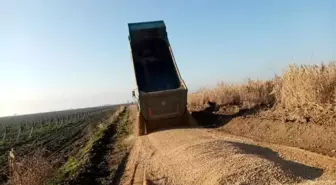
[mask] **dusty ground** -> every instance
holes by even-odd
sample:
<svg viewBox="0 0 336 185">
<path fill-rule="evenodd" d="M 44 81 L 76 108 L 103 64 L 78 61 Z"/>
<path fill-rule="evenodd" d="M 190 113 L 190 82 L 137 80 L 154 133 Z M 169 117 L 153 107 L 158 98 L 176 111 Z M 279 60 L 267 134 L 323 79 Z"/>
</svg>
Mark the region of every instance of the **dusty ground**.
<svg viewBox="0 0 336 185">
<path fill-rule="evenodd" d="M 295 148 L 271 144 L 261 143 L 231 135 L 219 133 L 212 130 L 202 129 L 181 129 L 177 130 L 168 130 L 155 133 L 139 138 L 134 149 L 134 154 L 130 156 L 129 162 L 131 166 L 137 165 L 137 162 L 144 162 L 147 178 L 155 184 L 257 184 L 287 184 L 306 183 L 312 180 L 324 185 L 326 180 L 333 180 L 332 183 L 336 184 L 336 159 Z M 124 184 L 129 184 L 125 180 Z"/>
<path fill-rule="evenodd" d="M 312 124 L 302 124 L 295 122 L 290 123 L 286 122 L 276 121 L 266 119 L 254 118 L 249 118 L 240 117 L 233 119 L 224 126 L 217 130 L 236 135 L 250 138 L 257 141 L 265 141 L 271 143 L 279 144 L 283 145 L 296 147 L 315 152 L 331 156 L 336 157 L 336 127 L 331 127 L 322 125 Z"/>
<path fill-rule="evenodd" d="M 261 142 L 225 133 L 216 129 L 173 129 L 154 133 L 136 138 L 134 146 L 127 163 L 124 174 L 121 180 L 121 184 L 133 184 L 135 177 L 135 169 L 143 166 L 146 174 L 146 178 L 154 184 L 172 184 L 176 185 L 183 184 L 273 184 L 336 184 L 336 160 L 335 158 L 292 147 Z"/>
</svg>

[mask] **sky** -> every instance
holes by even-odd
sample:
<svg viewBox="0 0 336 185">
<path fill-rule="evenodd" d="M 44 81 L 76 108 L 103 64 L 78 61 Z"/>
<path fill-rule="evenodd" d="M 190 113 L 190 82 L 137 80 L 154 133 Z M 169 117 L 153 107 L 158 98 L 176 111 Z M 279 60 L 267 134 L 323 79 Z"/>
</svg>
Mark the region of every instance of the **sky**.
<svg viewBox="0 0 336 185">
<path fill-rule="evenodd" d="M 190 91 L 194 91 L 201 87 L 212 87 L 219 81 L 238 83 L 248 79 L 268 79 L 282 72 L 290 63 L 311 64 L 336 60 L 336 0 L 272 0 L 215 0 L 211 1 L 189 0 L 145 0 L 141 1 L 129 0 L 0 0 L 0 116 L 50 111 L 118 103 L 123 103 L 132 99 L 131 92 L 136 87 L 133 68 L 131 63 L 127 23 L 157 20 L 164 20 L 178 67 Z"/>
</svg>

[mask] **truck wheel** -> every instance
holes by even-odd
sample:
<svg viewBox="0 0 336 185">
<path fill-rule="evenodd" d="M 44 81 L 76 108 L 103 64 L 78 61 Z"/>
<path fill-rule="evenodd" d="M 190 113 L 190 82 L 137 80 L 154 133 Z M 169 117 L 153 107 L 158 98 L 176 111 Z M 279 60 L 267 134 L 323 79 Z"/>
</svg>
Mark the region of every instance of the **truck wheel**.
<svg viewBox="0 0 336 185">
<path fill-rule="evenodd" d="M 138 116 L 138 121 L 137 125 L 138 129 L 138 136 L 146 135 L 145 134 L 145 122 L 142 116 L 141 117 L 141 113 L 139 113 Z"/>
</svg>

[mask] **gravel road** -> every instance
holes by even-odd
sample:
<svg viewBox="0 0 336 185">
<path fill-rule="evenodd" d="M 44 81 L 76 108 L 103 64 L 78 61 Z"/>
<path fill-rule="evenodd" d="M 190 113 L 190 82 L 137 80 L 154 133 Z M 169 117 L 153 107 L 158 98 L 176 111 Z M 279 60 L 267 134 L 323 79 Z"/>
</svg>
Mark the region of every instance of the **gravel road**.
<svg viewBox="0 0 336 185">
<path fill-rule="evenodd" d="M 133 149 L 127 164 L 122 184 L 131 184 L 134 177 L 134 169 L 138 166 L 144 166 L 146 177 L 152 184 L 159 185 L 167 184 L 172 185 L 215 185 L 224 184 L 245 185 L 249 184 L 260 185 L 268 184 L 272 185 L 281 184 L 321 184 L 325 185 L 332 184 L 336 184 L 336 158 L 329 157 L 297 148 L 258 142 L 238 136 L 227 134 L 211 129 L 173 129 L 153 133 L 136 138 Z"/>
</svg>

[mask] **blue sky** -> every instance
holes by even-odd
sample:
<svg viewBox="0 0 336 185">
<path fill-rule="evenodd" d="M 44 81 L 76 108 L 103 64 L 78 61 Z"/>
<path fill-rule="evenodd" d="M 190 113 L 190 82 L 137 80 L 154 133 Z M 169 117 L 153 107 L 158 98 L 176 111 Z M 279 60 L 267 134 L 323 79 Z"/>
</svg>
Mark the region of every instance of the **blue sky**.
<svg viewBox="0 0 336 185">
<path fill-rule="evenodd" d="M 241 82 L 248 78 L 268 79 L 291 63 L 317 63 L 336 59 L 336 0 L 330 0 L 281 0 L 275 1 L 247 0 L 185 1 L 171 0 L 167 1 L 151 0 L 138 1 L 122 0 L 59 0 L 55 1 L 47 0 L 0 0 L 0 116 L 83 107 L 124 102 L 131 99 L 131 91 L 135 85 L 129 50 L 127 23 L 132 22 L 156 20 L 164 20 L 177 62 L 183 77 L 191 91 L 203 86 L 212 86 L 220 80 L 228 82 Z"/>
</svg>

